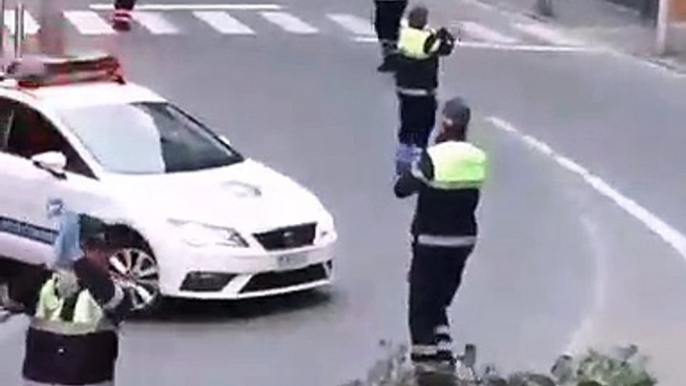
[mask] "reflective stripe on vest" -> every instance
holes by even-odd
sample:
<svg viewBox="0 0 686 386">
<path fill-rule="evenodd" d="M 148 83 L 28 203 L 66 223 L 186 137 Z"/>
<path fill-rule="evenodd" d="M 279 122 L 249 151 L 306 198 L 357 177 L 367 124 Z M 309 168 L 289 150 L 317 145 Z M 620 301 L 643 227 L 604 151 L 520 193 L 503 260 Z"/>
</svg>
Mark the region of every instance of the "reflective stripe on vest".
<svg viewBox="0 0 686 386">
<path fill-rule="evenodd" d="M 486 177 L 487 158 L 485 153 L 475 146 L 467 142 L 459 141 L 448 141 L 433 146 L 427 149 L 427 152 L 432 161 L 434 169 L 434 178 L 428 181 L 415 166 L 413 171 L 415 175 L 423 180 L 426 184 L 435 189 L 450 190 L 476 188 L 481 187 Z"/>
<path fill-rule="evenodd" d="M 80 290 L 77 295 L 77 299 L 74 308 L 73 317 L 69 320 L 63 320 L 61 315 L 66 299 L 59 296 L 58 291 L 58 282 L 61 276 L 60 274 L 55 274 L 52 278 L 45 283 L 40 292 L 40 296 L 34 317 L 31 323 L 33 328 L 59 334 L 72 335 L 81 335 L 114 328 L 105 316 L 103 310 L 87 290 Z"/>
<path fill-rule="evenodd" d="M 429 30 L 425 30 L 408 27 L 401 28 L 400 37 L 398 43 L 398 51 L 405 56 L 414 59 L 426 59 L 433 53 L 438 50 L 441 41 L 437 40 L 430 49 L 428 53 L 425 50 L 425 44 L 427 39 L 432 35 L 433 31 Z"/>
</svg>

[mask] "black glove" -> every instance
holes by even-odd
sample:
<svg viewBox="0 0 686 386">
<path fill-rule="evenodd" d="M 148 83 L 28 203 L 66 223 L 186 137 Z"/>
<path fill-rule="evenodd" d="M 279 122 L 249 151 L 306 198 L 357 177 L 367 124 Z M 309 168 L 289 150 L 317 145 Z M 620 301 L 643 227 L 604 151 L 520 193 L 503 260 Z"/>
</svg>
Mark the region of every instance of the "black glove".
<svg viewBox="0 0 686 386">
<path fill-rule="evenodd" d="M 449 41 L 455 41 L 455 37 L 444 27 L 442 27 L 437 31 L 437 35 L 440 40 Z"/>
</svg>

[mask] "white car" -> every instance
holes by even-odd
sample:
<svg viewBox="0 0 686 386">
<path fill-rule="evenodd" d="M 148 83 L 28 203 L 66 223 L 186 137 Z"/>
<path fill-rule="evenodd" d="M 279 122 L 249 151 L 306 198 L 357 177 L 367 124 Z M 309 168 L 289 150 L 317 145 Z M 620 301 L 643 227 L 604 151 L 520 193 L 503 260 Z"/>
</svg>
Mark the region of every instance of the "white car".
<svg viewBox="0 0 686 386">
<path fill-rule="evenodd" d="M 241 154 L 223 137 L 216 134 L 197 120 L 149 89 L 125 81 L 119 74 L 117 59 L 106 56 L 88 57 L 23 59 L 18 66 L 9 66 L 0 86 L 0 255 L 31 264 L 51 264 L 53 258 L 51 245 L 56 233 L 56 221 L 50 213 L 61 207 L 98 216 L 108 223 L 117 240 L 118 251 L 111 260 L 111 269 L 138 289 L 137 307 L 142 311 L 153 310 L 163 297 L 230 299 L 267 296 L 311 289 L 331 284 L 334 248 L 337 236 L 332 216 L 315 195 L 289 178 Z"/>
</svg>

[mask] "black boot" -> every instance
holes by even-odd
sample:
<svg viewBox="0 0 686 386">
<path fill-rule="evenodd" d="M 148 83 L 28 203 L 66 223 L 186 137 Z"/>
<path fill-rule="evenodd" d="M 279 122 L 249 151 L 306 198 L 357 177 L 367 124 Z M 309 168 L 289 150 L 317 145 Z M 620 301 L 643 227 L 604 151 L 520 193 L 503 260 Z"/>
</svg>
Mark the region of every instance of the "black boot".
<svg viewBox="0 0 686 386">
<path fill-rule="evenodd" d="M 382 42 L 382 48 L 383 62 L 377 68 L 377 72 L 392 72 L 393 70 L 391 61 L 392 57 L 395 53 L 396 49 L 396 42 Z"/>
</svg>

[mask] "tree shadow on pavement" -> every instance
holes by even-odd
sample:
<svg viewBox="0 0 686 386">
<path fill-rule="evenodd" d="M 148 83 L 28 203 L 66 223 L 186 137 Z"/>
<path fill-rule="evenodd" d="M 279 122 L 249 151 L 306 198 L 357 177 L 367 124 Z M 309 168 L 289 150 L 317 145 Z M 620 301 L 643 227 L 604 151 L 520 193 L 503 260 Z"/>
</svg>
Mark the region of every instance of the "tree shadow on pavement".
<svg viewBox="0 0 686 386">
<path fill-rule="evenodd" d="M 239 321 L 303 311 L 307 311 L 317 308 L 329 307 L 337 298 L 335 291 L 318 289 L 290 294 L 273 296 L 264 298 L 233 300 L 200 300 L 166 299 L 160 309 L 152 315 L 135 317 L 129 320 L 130 323 L 198 323 Z"/>
</svg>

